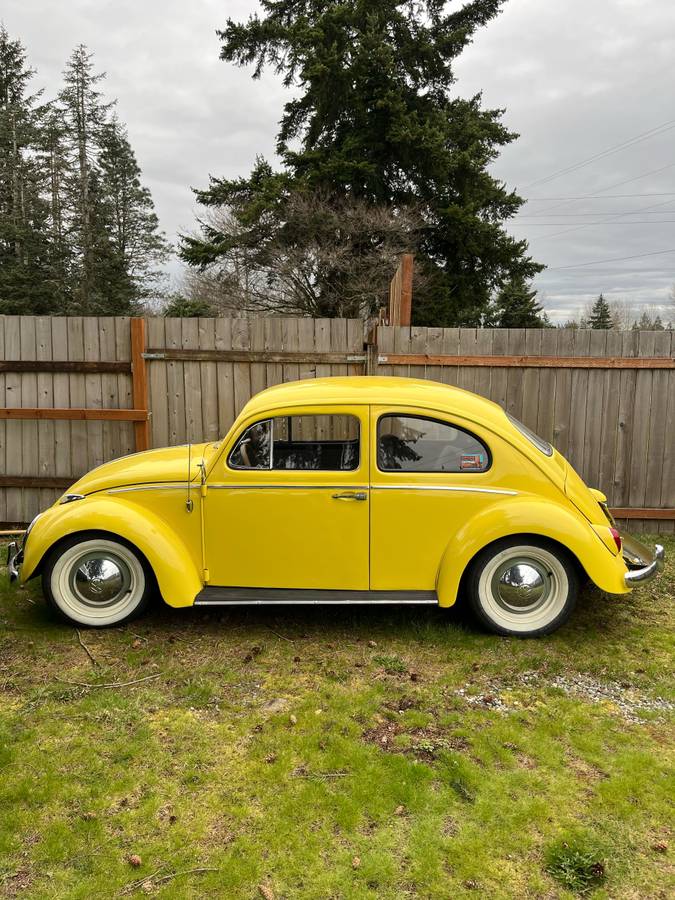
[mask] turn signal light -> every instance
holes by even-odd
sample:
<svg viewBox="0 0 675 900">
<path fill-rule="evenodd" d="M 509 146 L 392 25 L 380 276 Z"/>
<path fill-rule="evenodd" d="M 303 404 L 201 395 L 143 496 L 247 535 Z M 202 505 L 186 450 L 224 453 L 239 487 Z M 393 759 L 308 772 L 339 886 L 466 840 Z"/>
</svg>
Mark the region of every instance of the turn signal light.
<svg viewBox="0 0 675 900">
<path fill-rule="evenodd" d="M 614 527 L 610 527 L 610 532 L 613 538 L 619 552 L 621 552 L 622 546 L 621 536 L 618 530 Z"/>
</svg>

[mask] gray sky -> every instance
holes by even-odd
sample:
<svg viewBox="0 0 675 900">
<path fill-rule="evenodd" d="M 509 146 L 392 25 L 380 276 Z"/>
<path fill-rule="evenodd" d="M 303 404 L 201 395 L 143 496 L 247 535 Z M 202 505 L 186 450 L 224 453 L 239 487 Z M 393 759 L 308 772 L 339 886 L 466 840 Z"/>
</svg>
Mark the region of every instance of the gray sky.
<svg viewBox="0 0 675 900">
<path fill-rule="evenodd" d="M 535 280 L 543 302 L 555 318 L 564 318 L 600 292 L 635 306 L 666 307 L 675 279 L 675 252 L 641 256 L 675 248 L 675 81 L 671 75 L 675 56 L 675 4 L 667 0 L 508 0 L 502 16 L 481 32 L 456 66 L 458 92 L 466 96 L 482 90 L 486 106 L 506 108 L 505 123 L 521 135 L 495 164 L 494 173 L 531 200 L 510 227 L 515 235 L 529 239 L 533 257 L 551 267 Z M 208 174 L 227 176 L 247 175 L 257 152 L 273 157 L 274 136 L 286 93 L 273 74 L 252 82 L 249 72 L 219 61 L 215 28 L 223 26 L 227 17 L 244 18 L 259 5 L 253 0 L 69 0 L 64 5 L 37 0 L 4 0 L 1 16 L 11 35 L 22 40 L 38 73 L 34 83 L 53 95 L 60 87 L 60 74 L 73 46 L 82 41 L 94 52 L 98 69 L 107 71 L 106 94 L 118 98 L 118 115 L 125 121 L 164 229 L 171 238 L 194 223 L 195 204 L 189 187 L 205 186 Z M 542 179 L 664 124 L 665 128 L 627 147 L 547 182 Z M 630 256 L 640 258 L 594 265 L 582 264 Z M 565 202 L 558 198 L 583 197 L 592 193 L 603 197 Z"/>
</svg>

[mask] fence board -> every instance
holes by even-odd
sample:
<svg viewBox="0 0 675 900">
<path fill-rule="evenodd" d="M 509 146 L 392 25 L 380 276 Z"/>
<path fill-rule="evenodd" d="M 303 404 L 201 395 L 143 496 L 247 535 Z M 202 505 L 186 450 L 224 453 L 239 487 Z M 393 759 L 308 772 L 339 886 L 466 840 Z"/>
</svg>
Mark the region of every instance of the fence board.
<svg viewBox="0 0 675 900">
<path fill-rule="evenodd" d="M 371 366 L 378 375 L 398 374 L 455 384 L 493 399 L 559 448 L 586 480 L 603 488 L 612 506 L 631 516 L 643 508 L 643 519 L 631 519 L 631 528 L 675 531 L 675 448 L 672 438 L 675 421 L 675 350 L 671 333 L 629 333 L 552 330 L 450 329 L 379 325 Z M 134 424 L 144 414 L 132 397 L 130 318 L 0 318 L 0 521 L 22 522 L 56 499 L 64 486 L 94 465 L 134 450 Z M 147 319 L 146 360 L 153 447 L 223 437 L 248 398 L 269 385 L 301 378 L 364 373 L 364 326 L 360 320 L 272 318 L 268 319 Z M 108 410 L 118 417 L 129 421 L 107 421 Z"/>
</svg>

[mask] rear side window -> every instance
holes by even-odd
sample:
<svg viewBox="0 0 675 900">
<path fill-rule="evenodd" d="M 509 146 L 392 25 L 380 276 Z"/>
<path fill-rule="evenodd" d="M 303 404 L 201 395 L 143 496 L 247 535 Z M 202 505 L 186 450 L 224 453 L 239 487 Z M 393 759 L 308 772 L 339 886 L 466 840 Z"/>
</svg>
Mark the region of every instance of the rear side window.
<svg viewBox="0 0 675 900">
<path fill-rule="evenodd" d="M 377 448 L 378 468 L 383 471 L 434 472 L 454 473 L 486 470 L 491 463 L 488 448 L 474 435 L 448 423 L 417 416 L 385 415 L 378 421 Z"/>
<path fill-rule="evenodd" d="M 339 471 L 350 471 L 358 468 L 360 449 L 359 421 L 355 416 L 338 414 L 275 417 L 252 425 L 244 432 L 230 455 L 229 463 L 232 468 L 245 469 Z"/>
<path fill-rule="evenodd" d="M 553 449 L 551 445 L 514 417 L 507 413 L 507 417 L 517 430 L 545 455 L 550 457 L 553 453 Z"/>
</svg>

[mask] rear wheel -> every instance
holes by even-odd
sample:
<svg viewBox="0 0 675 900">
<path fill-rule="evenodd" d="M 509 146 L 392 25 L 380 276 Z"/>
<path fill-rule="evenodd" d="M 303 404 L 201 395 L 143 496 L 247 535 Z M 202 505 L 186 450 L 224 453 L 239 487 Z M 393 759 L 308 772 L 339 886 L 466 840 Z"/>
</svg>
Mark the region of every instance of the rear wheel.
<svg viewBox="0 0 675 900">
<path fill-rule="evenodd" d="M 79 535 L 53 548 L 46 561 L 43 572 L 43 588 L 48 603 L 65 619 L 76 624 L 92 627 L 105 627 L 123 623 L 139 615 L 149 603 L 153 585 L 153 575 L 147 561 L 131 546 L 113 538 L 95 535 Z"/>
<path fill-rule="evenodd" d="M 578 591 L 578 577 L 576 568 L 568 555 L 554 544 L 522 537 L 515 537 L 495 543 L 480 553 L 473 562 L 467 578 L 467 585 L 470 605 L 481 623 L 497 634 L 531 637 L 552 633 L 566 621 L 574 608 Z"/>
</svg>

